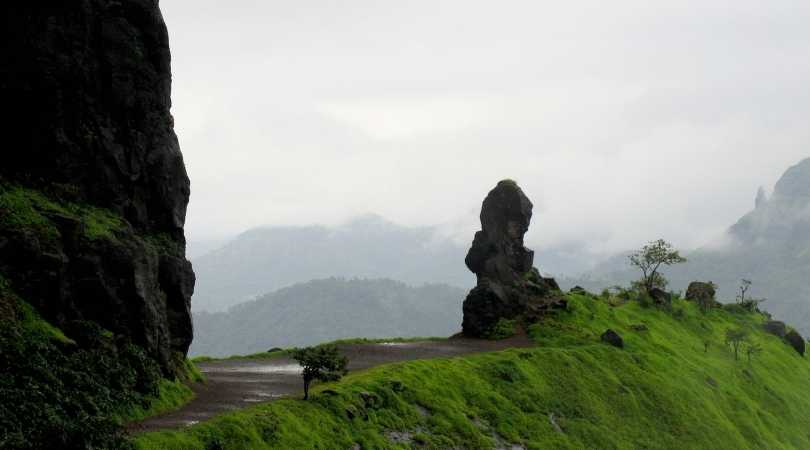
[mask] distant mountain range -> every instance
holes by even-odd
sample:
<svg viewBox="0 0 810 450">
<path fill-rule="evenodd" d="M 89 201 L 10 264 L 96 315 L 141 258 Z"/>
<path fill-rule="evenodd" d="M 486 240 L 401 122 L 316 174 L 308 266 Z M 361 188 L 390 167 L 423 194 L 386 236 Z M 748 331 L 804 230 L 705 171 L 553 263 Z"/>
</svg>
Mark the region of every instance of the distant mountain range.
<svg viewBox="0 0 810 450">
<path fill-rule="evenodd" d="M 464 264 L 465 248 L 442 236 L 432 227 L 405 227 L 394 224 L 374 215 L 360 217 L 342 226 L 261 227 L 246 231 L 220 248 L 192 260 L 197 279 L 192 305 L 194 311 L 219 311 L 277 289 L 311 280 L 331 277 L 360 278 L 390 278 L 412 285 L 431 283 L 442 283 L 462 287 L 473 287 L 475 280 Z"/>
<path fill-rule="evenodd" d="M 796 327 L 805 335 L 810 334 L 810 240 L 810 158 L 786 170 L 776 185 L 769 199 L 761 188 L 757 194 L 754 209 L 743 217 L 720 238 L 687 255 L 689 262 L 670 268 L 665 271 L 673 289 L 685 290 L 691 280 L 711 280 L 719 285 L 719 297 L 725 301 L 734 301 L 741 278 L 753 280 L 753 296 L 768 298 L 763 308 Z M 619 255 L 601 264 L 586 277 L 562 280 L 565 287 L 578 284 L 591 289 L 599 289 L 615 284 L 624 284 L 639 276 L 627 266 L 626 257 Z"/>
<path fill-rule="evenodd" d="M 465 266 L 464 259 L 474 234 L 470 232 L 469 241 L 452 239 L 437 226 L 408 227 L 395 224 L 375 215 L 365 215 L 339 226 L 268 226 L 251 229 L 228 241 L 189 241 L 189 250 L 197 279 L 192 305 L 194 311 L 219 311 L 277 289 L 306 281 L 331 277 L 358 278 L 390 278 L 412 285 L 428 283 L 441 283 L 469 289 L 475 285 L 475 277 Z M 549 275 L 558 276 L 562 273 L 581 273 L 592 267 L 592 260 L 582 248 L 567 246 L 556 248 L 539 248 L 528 241 L 528 247 L 535 249 L 535 259 L 541 270 L 554 270 Z"/>
<path fill-rule="evenodd" d="M 448 336 L 460 331 L 462 310 L 461 305 L 466 293 L 462 288 L 435 284 L 412 287 L 400 282 L 386 279 L 365 280 L 329 278 L 295 285 L 262 296 L 256 300 L 237 305 L 224 312 L 213 313 L 199 312 L 194 314 L 195 336 L 190 353 L 196 355 L 222 356 L 255 353 L 275 347 L 305 346 L 348 337 L 372 338 L 428 336 Z"/>
</svg>

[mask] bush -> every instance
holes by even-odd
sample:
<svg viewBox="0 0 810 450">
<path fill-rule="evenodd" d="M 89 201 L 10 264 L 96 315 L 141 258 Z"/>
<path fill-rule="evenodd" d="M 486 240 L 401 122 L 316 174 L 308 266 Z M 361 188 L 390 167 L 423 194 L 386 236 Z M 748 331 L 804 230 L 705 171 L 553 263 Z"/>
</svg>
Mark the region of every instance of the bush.
<svg viewBox="0 0 810 450">
<path fill-rule="evenodd" d="M 127 448 L 129 444 L 116 418 L 119 412 L 130 405 L 147 405 L 147 399 L 156 394 L 160 377 L 158 366 L 138 347 L 127 341 L 115 338 L 92 322 L 73 322 L 66 336 L 76 343 L 61 340 L 49 334 L 43 334 L 43 327 L 29 327 L 11 317 L 0 320 L 0 423 L 0 448 L 8 449 L 40 448 L 45 449 Z"/>
<path fill-rule="evenodd" d="M 516 326 L 517 324 L 515 320 L 508 320 L 504 318 L 500 318 L 499 320 L 488 334 L 487 336 L 489 339 L 493 339 L 497 340 L 504 339 L 514 336 L 516 333 Z"/>
</svg>

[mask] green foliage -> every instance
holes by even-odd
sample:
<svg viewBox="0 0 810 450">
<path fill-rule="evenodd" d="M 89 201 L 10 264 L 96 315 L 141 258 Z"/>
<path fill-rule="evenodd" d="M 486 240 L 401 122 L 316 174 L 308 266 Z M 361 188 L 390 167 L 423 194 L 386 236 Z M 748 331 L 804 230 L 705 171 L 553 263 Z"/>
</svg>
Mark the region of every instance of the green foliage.
<svg viewBox="0 0 810 450">
<path fill-rule="evenodd" d="M 108 210 L 87 205 L 61 201 L 56 201 L 36 190 L 2 184 L 0 188 L 0 229 L 9 232 L 33 232 L 41 239 L 47 242 L 59 239 L 60 232 L 49 216 L 56 215 L 64 216 L 80 222 L 82 235 L 89 240 L 104 239 L 115 239 L 115 232 L 125 227 L 125 222 L 120 217 Z"/>
<path fill-rule="evenodd" d="M 753 283 L 752 281 L 746 279 L 742 279 L 739 288 L 739 293 L 736 298 L 736 302 L 740 307 L 749 312 L 758 311 L 758 305 L 766 301 L 766 299 L 758 299 L 750 297 L 747 295 Z"/>
<path fill-rule="evenodd" d="M 308 399 L 310 383 L 313 381 L 319 381 L 326 382 L 338 380 L 347 373 L 348 358 L 341 355 L 337 346 L 329 344 L 313 347 L 292 350 L 289 355 L 303 367 L 302 376 L 304 384 L 304 400 Z"/>
<path fill-rule="evenodd" d="M 161 379 L 158 383 L 156 395 L 151 396 L 147 396 L 144 401 L 133 404 L 120 413 L 119 418 L 121 422 L 131 422 L 140 420 L 175 410 L 186 404 L 194 397 L 194 393 L 188 385 L 182 381 L 178 380 L 171 381 L 166 379 Z"/>
<path fill-rule="evenodd" d="M 686 262 L 686 258 L 682 257 L 676 249 L 669 243 L 662 239 L 651 242 L 642 247 L 642 249 L 629 256 L 630 263 L 642 271 L 642 278 L 639 282 L 639 286 L 647 292 L 649 292 L 656 288 L 664 290 L 668 282 L 659 271 L 661 267 Z"/>
<path fill-rule="evenodd" d="M 516 334 L 517 320 L 508 320 L 504 318 L 500 318 L 494 326 L 487 336 L 488 339 L 493 339 L 497 340 L 504 339 L 514 336 Z"/>
<path fill-rule="evenodd" d="M 175 408 L 192 397 L 190 389 L 178 381 L 162 380 L 157 364 L 137 346 L 101 328 L 93 322 L 72 322 L 62 331 L 41 318 L 35 309 L 17 297 L 4 277 L 0 276 L 0 297 L 12 300 L 13 314 L 0 317 L 0 449 L 46 449 L 124 448 L 129 446 L 120 424 L 121 420 L 138 418 Z"/>
<path fill-rule="evenodd" d="M 35 335 L 39 335 L 45 338 L 54 340 L 64 344 L 76 344 L 73 340 L 66 337 L 62 331 L 48 322 L 42 319 L 32 306 L 25 302 L 19 300 L 17 305 L 18 311 L 18 316 L 22 327 L 32 331 Z"/>
<path fill-rule="evenodd" d="M 283 399 L 227 414 L 183 430 L 139 435 L 134 444 L 142 450 L 337 448 L 406 448 L 410 445 L 391 441 L 390 432 L 411 433 L 414 447 L 489 449 L 517 444 L 529 449 L 636 449 L 721 449 L 810 448 L 805 412 L 810 408 L 810 392 L 805 387 L 810 374 L 810 364 L 778 338 L 759 331 L 764 316 L 757 314 L 730 314 L 718 308 L 702 314 L 696 304 L 677 299 L 674 306 L 683 309 L 683 317 L 678 321 L 666 309 L 644 309 L 636 302 L 613 303 L 579 295 L 568 295 L 568 301 L 576 306 L 529 328 L 539 346 L 456 358 L 423 360 L 384 366 L 346 376 L 341 382 L 316 386 L 310 401 Z M 729 346 L 703 347 L 704 340 L 722 342 L 726 329 L 744 327 L 763 349 L 749 365 L 738 365 Z M 626 338 L 624 351 L 598 344 L 599 334 L 610 327 Z M 649 330 L 640 334 L 631 327 L 643 322 Z"/>
<path fill-rule="evenodd" d="M 738 353 L 742 346 L 748 343 L 749 335 L 748 331 L 744 328 L 741 327 L 737 328 L 729 328 L 726 332 L 725 336 L 725 340 L 726 344 L 731 346 L 734 352 L 735 361 L 738 357 Z"/>
</svg>

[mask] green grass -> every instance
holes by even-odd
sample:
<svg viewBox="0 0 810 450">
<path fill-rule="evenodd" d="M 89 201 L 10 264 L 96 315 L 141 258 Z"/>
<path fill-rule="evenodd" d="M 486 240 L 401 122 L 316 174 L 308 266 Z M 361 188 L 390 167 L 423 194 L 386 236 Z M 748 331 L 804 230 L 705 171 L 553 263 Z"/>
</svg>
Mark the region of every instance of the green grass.
<svg viewBox="0 0 810 450">
<path fill-rule="evenodd" d="M 759 331 L 764 315 L 736 314 L 716 309 L 703 316 L 697 306 L 678 299 L 670 310 L 646 308 L 633 301 L 613 306 L 588 295 L 569 295 L 570 309 L 529 329 L 539 346 L 457 358 L 399 363 L 349 375 L 340 382 L 319 386 L 312 401 L 285 399 L 234 412 L 181 431 L 170 431 L 140 435 L 134 442 L 139 449 L 185 449 L 350 448 L 357 443 L 363 448 L 409 448 L 386 438 L 391 431 L 411 433 L 412 445 L 430 448 L 496 448 L 499 442 L 518 443 L 529 449 L 676 449 L 759 449 L 810 448 L 810 389 L 810 364 L 780 339 Z M 745 326 L 764 350 L 749 363 L 744 357 L 736 361 L 723 339 L 726 328 Z M 624 351 L 599 343 L 598 336 L 609 327 L 624 336 Z M 648 331 L 634 331 L 633 325 L 645 324 Z M 712 342 L 704 353 L 704 340 Z"/>
<path fill-rule="evenodd" d="M 158 395 L 147 399 L 145 405 L 132 405 L 119 416 L 122 423 L 137 421 L 178 409 L 190 401 L 194 398 L 194 394 L 192 390 L 187 384 L 182 381 L 178 380 L 171 381 L 163 378 L 158 385 Z"/>
<path fill-rule="evenodd" d="M 61 330 L 45 320 L 40 316 L 31 305 L 20 300 L 17 307 L 20 314 L 20 319 L 22 326 L 48 339 L 52 339 L 67 344 L 76 344 L 73 340 L 65 336 Z"/>
<path fill-rule="evenodd" d="M 60 231 L 47 215 L 52 214 L 58 214 L 80 221 L 82 225 L 81 230 L 82 235 L 90 240 L 115 238 L 115 232 L 125 227 L 125 222 L 119 216 L 108 210 L 87 205 L 61 201 L 56 201 L 36 190 L 10 185 L 0 185 L 0 230 L 19 231 L 31 231 L 41 238 L 52 241 L 60 237 Z"/>
</svg>

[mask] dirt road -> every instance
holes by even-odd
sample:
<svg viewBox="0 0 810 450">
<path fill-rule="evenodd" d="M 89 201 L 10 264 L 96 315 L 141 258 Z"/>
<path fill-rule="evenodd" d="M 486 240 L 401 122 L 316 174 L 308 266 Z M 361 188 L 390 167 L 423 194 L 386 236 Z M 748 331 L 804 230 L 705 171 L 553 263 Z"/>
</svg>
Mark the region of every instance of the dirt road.
<svg viewBox="0 0 810 450">
<path fill-rule="evenodd" d="M 300 368 L 295 361 L 285 357 L 267 359 L 214 361 L 198 364 L 207 379 L 207 383 L 198 383 L 194 388 L 196 396 L 192 401 L 179 410 L 128 425 L 129 432 L 136 433 L 179 428 L 192 425 L 228 411 L 246 407 L 250 405 L 292 395 L 302 395 L 302 382 L 300 376 Z M 516 337 L 504 340 L 495 341 L 455 338 L 439 341 L 426 341 L 403 343 L 359 344 L 340 345 L 341 352 L 349 358 L 349 371 L 353 372 L 389 363 L 411 360 L 447 357 L 533 345 L 531 340 L 526 337 Z"/>
</svg>

